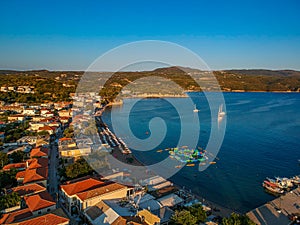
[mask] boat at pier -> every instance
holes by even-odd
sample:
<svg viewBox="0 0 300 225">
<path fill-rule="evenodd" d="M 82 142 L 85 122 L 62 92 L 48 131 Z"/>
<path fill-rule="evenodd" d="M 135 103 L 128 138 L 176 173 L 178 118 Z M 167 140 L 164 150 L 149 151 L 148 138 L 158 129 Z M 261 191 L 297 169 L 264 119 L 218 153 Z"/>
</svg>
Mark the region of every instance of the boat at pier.
<svg viewBox="0 0 300 225">
<path fill-rule="evenodd" d="M 279 194 L 283 194 L 284 192 L 283 190 L 277 187 L 277 185 L 266 180 L 263 182 L 263 187 L 267 190 L 273 193 Z"/>
</svg>

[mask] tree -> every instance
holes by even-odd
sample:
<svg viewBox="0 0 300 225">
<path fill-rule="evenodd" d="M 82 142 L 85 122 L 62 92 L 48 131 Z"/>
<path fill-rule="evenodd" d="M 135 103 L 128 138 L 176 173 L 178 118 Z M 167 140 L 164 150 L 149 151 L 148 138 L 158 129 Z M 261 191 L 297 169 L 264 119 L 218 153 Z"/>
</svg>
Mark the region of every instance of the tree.
<svg viewBox="0 0 300 225">
<path fill-rule="evenodd" d="M 17 183 L 16 177 L 15 177 L 17 173 L 17 170 L 15 169 L 11 169 L 10 171 L 0 172 L 0 190 L 8 186 L 15 186 Z"/>
<path fill-rule="evenodd" d="M 8 164 L 9 162 L 9 161 L 8 157 L 6 153 L 0 152 L 0 169 L 4 168 L 2 167 Z"/>
<path fill-rule="evenodd" d="M 193 206 L 192 206 L 188 208 L 188 212 L 189 210 L 191 214 L 195 217 L 196 217 L 197 221 L 197 223 L 204 222 L 205 222 L 205 221 L 207 217 L 206 213 L 203 209 L 202 205 L 198 204 Z"/>
<path fill-rule="evenodd" d="M 0 210 L 1 210 L 12 207 L 19 205 L 21 200 L 20 196 L 15 192 L 10 193 L 12 194 L 5 195 L 0 197 Z"/>
<path fill-rule="evenodd" d="M 90 166 L 86 161 L 85 159 L 81 158 L 78 160 L 73 164 L 66 167 L 65 173 L 67 177 L 67 178 L 71 179 L 76 178 L 90 174 L 94 171 L 93 170 Z"/>
<path fill-rule="evenodd" d="M 43 130 L 44 131 L 39 131 L 37 134 L 41 136 L 48 136 L 49 134 L 47 131 Z"/>
<path fill-rule="evenodd" d="M 69 127 L 64 130 L 64 137 L 71 138 L 74 136 L 74 130 L 72 126 Z"/>
<path fill-rule="evenodd" d="M 18 163 L 24 161 L 25 153 L 21 150 L 17 151 L 16 151 L 11 154 L 10 157 L 12 159 L 13 163 Z"/>
<path fill-rule="evenodd" d="M 176 210 L 174 214 L 171 218 L 172 223 L 180 225 L 192 225 L 197 224 L 197 218 L 191 214 L 188 210 L 184 209 L 185 210 Z"/>
<path fill-rule="evenodd" d="M 245 215 L 241 215 L 234 213 L 232 213 L 230 217 L 226 218 L 223 218 L 222 223 L 222 225 L 255 225 L 255 223 L 249 219 L 250 218 Z"/>
</svg>

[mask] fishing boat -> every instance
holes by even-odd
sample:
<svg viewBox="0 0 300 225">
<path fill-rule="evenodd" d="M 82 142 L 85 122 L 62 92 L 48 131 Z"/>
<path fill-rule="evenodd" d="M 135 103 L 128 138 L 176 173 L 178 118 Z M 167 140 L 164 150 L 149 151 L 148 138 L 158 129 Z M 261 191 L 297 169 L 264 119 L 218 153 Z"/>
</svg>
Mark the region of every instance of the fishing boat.
<svg viewBox="0 0 300 225">
<path fill-rule="evenodd" d="M 280 188 L 286 188 L 284 189 L 291 188 L 292 188 L 294 184 L 293 184 L 292 180 L 284 177 L 285 178 L 275 177 L 277 182 L 278 183 Z"/>
<path fill-rule="evenodd" d="M 164 150 L 157 150 L 158 153 L 159 151 L 159 153 L 163 151 Z"/>
<path fill-rule="evenodd" d="M 279 194 L 283 194 L 284 192 L 283 190 L 279 188 L 274 184 L 270 182 L 266 181 L 264 181 L 262 185 L 265 189 L 273 193 Z"/>
<path fill-rule="evenodd" d="M 296 185 L 300 185 L 300 177 L 299 176 L 295 176 L 292 178 L 292 182 Z"/>
<path fill-rule="evenodd" d="M 215 163 L 217 162 L 213 161 L 208 164 L 217 164 Z"/>
<path fill-rule="evenodd" d="M 225 112 L 223 110 L 223 105 L 222 103 L 219 107 L 218 116 L 219 119 L 223 118 L 225 116 Z"/>
<path fill-rule="evenodd" d="M 281 188 L 280 185 L 277 181 L 277 180 L 267 177 L 266 176 L 266 180 L 272 184 L 276 185 L 277 187 Z"/>
<path fill-rule="evenodd" d="M 201 111 L 195 107 L 197 106 L 195 105 L 194 104 L 194 108 L 193 112 L 197 113 L 197 112 Z"/>
</svg>

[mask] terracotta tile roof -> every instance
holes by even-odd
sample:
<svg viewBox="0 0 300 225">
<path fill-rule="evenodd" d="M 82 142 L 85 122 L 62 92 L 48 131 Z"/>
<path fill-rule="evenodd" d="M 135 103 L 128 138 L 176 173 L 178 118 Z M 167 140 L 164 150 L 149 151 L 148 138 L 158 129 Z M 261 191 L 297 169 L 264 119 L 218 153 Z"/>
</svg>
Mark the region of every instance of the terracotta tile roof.
<svg viewBox="0 0 300 225">
<path fill-rule="evenodd" d="M 42 147 L 38 147 L 40 148 L 35 148 L 31 150 L 30 157 L 37 157 L 48 156 L 49 150 L 48 148 Z"/>
<path fill-rule="evenodd" d="M 60 138 L 59 141 L 63 141 L 72 140 L 72 138 L 62 137 L 64 138 Z"/>
<path fill-rule="evenodd" d="M 31 184 L 20 186 L 13 188 L 12 189 L 13 191 L 18 193 L 21 196 L 32 194 L 44 191 L 46 190 L 46 188 L 38 184 L 34 183 L 32 184 Z"/>
<path fill-rule="evenodd" d="M 40 128 L 37 130 L 41 130 L 44 131 L 42 130 L 48 131 L 52 131 L 56 130 L 54 127 L 46 126 L 42 127 L 38 127 Z"/>
<path fill-rule="evenodd" d="M 69 184 L 61 185 L 61 189 L 65 191 L 69 196 L 71 196 L 78 193 L 89 190 L 93 188 L 96 188 L 104 184 L 104 182 L 98 180 L 93 178 L 89 178 L 89 179 L 84 180 Z"/>
<path fill-rule="evenodd" d="M 48 158 L 33 158 L 35 159 L 28 160 L 29 166 L 28 168 L 31 169 L 41 168 L 39 167 L 47 168 L 48 166 L 48 162 L 49 162 Z"/>
<path fill-rule="evenodd" d="M 26 203 L 26 204 L 30 210 L 32 212 L 45 208 L 52 206 L 56 204 L 51 195 L 46 191 L 39 193 L 35 195 L 29 196 L 25 196 L 24 199 Z"/>
<path fill-rule="evenodd" d="M 104 194 L 116 191 L 121 189 L 126 188 L 126 186 L 116 183 L 112 183 L 101 187 L 90 190 L 77 194 L 78 197 L 83 201 L 87 199 L 92 198 L 98 196 L 104 195 Z"/>
<path fill-rule="evenodd" d="M 48 168 L 39 168 L 35 169 L 27 169 L 25 172 L 24 181 L 23 179 L 23 184 L 32 182 L 37 181 L 39 181 L 46 180 L 48 176 Z"/>
<path fill-rule="evenodd" d="M 3 170 L 7 171 L 8 170 L 13 169 L 11 168 L 20 169 L 24 168 L 25 170 L 26 166 L 26 163 L 14 163 L 6 165 L 3 167 Z"/>
<path fill-rule="evenodd" d="M 26 209 L 23 209 L 15 211 L 8 213 L 3 214 L 2 218 L 0 220 L 0 224 L 9 224 L 17 222 L 21 220 L 32 216 L 32 214 L 29 208 L 24 208 Z"/>
<path fill-rule="evenodd" d="M 47 214 L 42 216 L 41 216 L 31 219 L 18 223 L 18 225 L 57 225 L 67 223 L 69 222 L 69 219 L 59 216 L 52 214 Z"/>
<path fill-rule="evenodd" d="M 21 179 L 25 177 L 25 175 L 26 171 L 21 171 L 16 174 L 16 179 Z"/>
</svg>

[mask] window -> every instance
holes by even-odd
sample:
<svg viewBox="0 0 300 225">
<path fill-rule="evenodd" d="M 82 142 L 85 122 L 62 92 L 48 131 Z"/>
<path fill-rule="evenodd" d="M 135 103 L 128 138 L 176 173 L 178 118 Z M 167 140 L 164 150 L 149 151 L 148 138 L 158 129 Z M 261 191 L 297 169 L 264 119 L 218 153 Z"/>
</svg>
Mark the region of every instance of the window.
<svg viewBox="0 0 300 225">
<path fill-rule="evenodd" d="M 39 216 L 41 213 L 41 211 L 38 211 Z"/>
<path fill-rule="evenodd" d="M 50 210 L 50 208 L 48 208 L 47 211 L 48 213 Z"/>
</svg>

